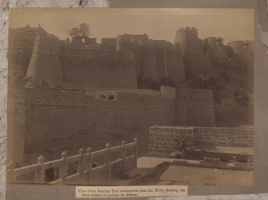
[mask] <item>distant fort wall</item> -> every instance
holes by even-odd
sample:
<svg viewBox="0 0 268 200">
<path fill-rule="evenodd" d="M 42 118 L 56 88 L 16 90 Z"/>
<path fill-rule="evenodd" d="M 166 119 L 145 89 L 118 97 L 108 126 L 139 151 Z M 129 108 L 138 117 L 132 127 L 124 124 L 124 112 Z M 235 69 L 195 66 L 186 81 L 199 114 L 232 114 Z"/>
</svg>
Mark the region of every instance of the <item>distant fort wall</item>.
<svg viewBox="0 0 268 200">
<path fill-rule="evenodd" d="M 27 72 L 26 77 L 31 78 L 37 79 L 50 80 L 54 82 L 59 82 L 59 83 L 63 82 L 62 67 L 60 59 L 60 44 L 59 39 L 52 35 L 37 35 L 35 39 L 35 42 L 32 57 Z"/>
<path fill-rule="evenodd" d="M 254 45 L 253 41 L 234 41 L 227 44 L 229 45 L 223 45 L 223 38 L 219 37 L 209 37 L 202 40 L 198 38 L 198 33 L 196 28 L 192 27 L 188 27 L 177 30 L 175 38 L 174 45 L 164 40 L 152 40 L 145 34 L 136 35 L 130 34 L 119 35 L 115 38 L 102 38 L 101 43 L 97 44 L 96 38 L 90 38 L 87 36 L 76 36 L 71 39 L 61 40 L 52 35 L 47 35 L 47 32 L 40 25 L 36 28 L 28 26 L 10 30 L 9 53 L 9 63 L 23 66 L 26 77 L 49 80 L 60 83 L 66 80 L 79 83 L 81 81 L 91 87 L 106 87 L 108 81 L 103 78 L 106 75 L 111 74 L 109 83 L 114 82 L 111 77 L 116 77 L 113 79 L 123 80 L 119 85 L 110 86 L 119 88 L 126 87 L 133 87 L 135 81 L 133 80 L 130 86 L 121 83 L 125 81 L 121 76 L 129 77 L 133 71 L 132 64 L 127 68 L 123 61 L 116 56 L 115 57 L 107 55 L 105 59 L 92 55 L 88 55 L 87 50 L 123 50 L 130 53 L 136 70 L 135 75 L 144 79 L 150 77 L 158 82 L 163 78 L 170 77 L 174 83 L 178 86 L 184 81 L 186 76 L 193 76 L 204 73 L 207 74 L 220 68 L 229 69 L 230 73 L 236 75 L 240 69 L 248 68 L 248 78 L 252 81 L 253 65 Z M 84 56 L 80 58 L 73 58 L 76 56 L 71 56 L 69 64 L 64 58 L 66 49 L 72 49 L 74 55 Z M 109 72 L 113 67 L 117 67 L 117 72 L 123 72 L 114 76 Z M 69 72 L 76 69 L 81 69 L 75 73 L 71 78 Z M 99 74 L 99 79 L 92 77 L 92 73 Z M 95 63 L 91 64 L 91 59 L 85 57 L 94 57 Z M 100 69 L 96 69 L 96 65 L 101 65 Z M 114 60 L 118 60 L 117 64 L 113 64 Z"/>
<path fill-rule="evenodd" d="M 157 81 L 161 80 L 162 78 L 169 77 L 173 80 L 175 84 L 179 85 L 185 78 L 185 73 L 184 66 L 182 60 L 181 49 L 180 45 L 176 45 L 176 47 L 171 43 L 167 42 L 164 40 L 154 40 L 150 39 L 146 34 L 142 35 L 135 35 L 126 34 L 117 36 L 117 43 L 116 50 L 122 50 L 122 49 L 131 51 L 134 55 L 136 68 L 137 70 L 137 75 L 144 79 L 147 78 L 151 78 Z"/>
<path fill-rule="evenodd" d="M 28 68 L 29 65 L 32 57 L 33 51 L 33 47 L 25 47 L 9 46 L 8 61 L 9 65 L 18 65 L 23 67 L 23 74 L 26 75 Z"/>
<path fill-rule="evenodd" d="M 103 38 L 102 37 L 101 42 L 102 49 L 113 49 L 115 50 L 116 48 L 117 38 Z"/>
<path fill-rule="evenodd" d="M 175 124 L 175 125 L 180 126 L 204 126 L 211 127 L 215 126 L 215 114 L 214 107 L 213 94 L 211 90 L 188 89 L 179 89 L 181 90 L 177 90 L 176 101 Z"/>
<path fill-rule="evenodd" d="M 182 50 L 182 54 L 183 56 L 185 51 L 190 51 L 195 50 L 195 51 L 199 49 L 199 46 L 200 42 L 198 38 L 198 33 L 196 28 L 192 27 L 185 27 L 187 28 L 182 28 L 176 31 L 175 39 L 174 44 L 180 43 Z"/>
<path fill-rule="evenodd" d="M 71 48 L 65 47 L 67 48 L 62 48 L 61 57 L 61 62 L 63 69 L 63 83 L 81 83 L 90 84 L 97 88 L 137 88 L 137 75 L 133 60 L 132 55 L 129 51 L 112 50 L 84 49 L 78 48 L 80 49 Z"/>
</svg>

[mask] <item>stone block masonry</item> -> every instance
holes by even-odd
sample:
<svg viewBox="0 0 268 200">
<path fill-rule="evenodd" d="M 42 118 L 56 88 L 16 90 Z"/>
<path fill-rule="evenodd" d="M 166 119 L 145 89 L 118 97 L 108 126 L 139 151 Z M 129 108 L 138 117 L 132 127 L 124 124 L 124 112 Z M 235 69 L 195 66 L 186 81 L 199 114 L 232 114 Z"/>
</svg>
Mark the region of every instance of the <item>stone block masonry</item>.
<svg viewBox="0 0 268 200">
<path fill-rule="evenodd" d="M 82 146 L 82 143 L 86 143 L 84 148 L 90 145 L 95 151 L 102 146 L 102 141 L 107 142 L 107 137 L 112 138 L 108 140 L 113 145 L 120 143 L 123 139 L 128 140 L 137 137 L 141 138 L 140 146 L 148 148 L 148 140 L 146 135 L 149 127 L 155 124 L 162 124 L 173 125 L 175 112 L 175 98 L 162 97 L 160 92 L 152 94 L 146 90 L 126 91 L 98 91 L 99 98 L 90 92 L 86 95 L 86 91 L 80 90 L 40 89 L 25 89 L 25 139 L 24 143 L 26 149 L 33 149 L 32 146 L 38 146 L 37 152 L 42 148 L 44 152 L 66 146 L 73 149 L 73 153 L 77 153 L 76 146 Z M 71 138 L 72 142 L 71 144 L 67 142 Z M 115 98 L 108 98 L 113 95 Z M 28 151 L 28 155 L 33 153 Z M 94 143 L 99 144 L 94 146 Z"/>
<path fill-rule="evenodd" d="M 165 157 L 169 155 L 173 150 L 175 147 L 175 142 L 172 140 L 175 138 L 181 136 L 181 138 L 185 139 L 189 141 L 194 141 L 194 134 L 193 127 L 186 127 L 166 126 L 153 126 L 149 128 L 149 155 L 156 156 L 161 156 Z"/>
<path fill-rule="evenodd" d="M 172 140 L 178 136 L 180 136 L 184 139 L 194 142 L 199 142 L 208 143 L 220 146 L 250 147 L 254 146 L 254 132 L 253 128 L 237 127 L 236 128 L 230 127 L 191 127 L 169 126 L 153 126 L 149 128 L 149 155 L 153 156 L 168 157 L 173 150 L 175 146 L 175 142 Z"/>
<path fill-rule="evenodd" d="M 247 147 L 254 146 L 254 133 L 253 129 L 240 127 L 235 128 L 231 127 L 201 127 L 195 127 L 194 129 L 195 141 L 208 143 L 212 143 L 216 145 L 223 146 L 228 146 Z"/>
</svg>

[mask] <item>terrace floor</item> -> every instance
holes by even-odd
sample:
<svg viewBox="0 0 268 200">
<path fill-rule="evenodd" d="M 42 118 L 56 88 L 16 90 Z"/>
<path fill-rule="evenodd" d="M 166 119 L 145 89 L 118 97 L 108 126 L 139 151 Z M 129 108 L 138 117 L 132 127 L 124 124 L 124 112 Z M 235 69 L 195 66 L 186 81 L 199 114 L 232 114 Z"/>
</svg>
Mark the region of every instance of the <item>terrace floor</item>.
<svg viewBox="0 0 268 200">
<path fill-rule="evenodd" d="M 197 185 L 232 186 L 252 186 L 254 182 L 254 175 L 253 171 L 223 170 L 225 169 L 208 168 L 194 167 L 175 165 L 170 165 L 166 164 L 162 165 L 151 173 L 137 181 L 134 185 Z"/>
<path fill-rule="evenodd" d="M 233 163 L 230 163 L 226 166 L 209 166 L 207 167 L 202 164 L 200 164 L 198 160 L 180 160 L 167 158 L 147 157 L 140 157 L 138 160 L 137 166 L 141 173 L 140 175 L 131 179 L 114 180 L 112 184 L 119 185 L 206 185 L 229 186 L 252 186 L 254 181 L 254 175 L 253 170 L 242 170 L 243 168 L 236 167 Z"/>
<path fill-rule="evenodd" d="M 221 146 L 216 146 L 212 144 L 202 143 L 196 143 L 195 145 L 197 150 L 205 150 L 207 151 L 220 153 L 233 154 L 254 155 L 254 147 L 239 147 Z"/>
</svg>

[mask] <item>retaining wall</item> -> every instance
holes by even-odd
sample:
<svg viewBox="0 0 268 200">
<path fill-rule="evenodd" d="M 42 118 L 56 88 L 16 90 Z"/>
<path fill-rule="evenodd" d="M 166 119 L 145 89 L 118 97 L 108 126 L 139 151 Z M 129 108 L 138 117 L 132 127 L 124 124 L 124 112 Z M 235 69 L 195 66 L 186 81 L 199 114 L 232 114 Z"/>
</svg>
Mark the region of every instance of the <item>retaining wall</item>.
<svg viewBox="0 0 268 200">
<path fill-rule="evenodd" d="M 208 143 L 219 146 L 225 146 L 246 147 L 250 147 L 254 146 L 254 132 L 252 128 L 236 127 L 238 128 L 228 127 L 190 127 L 168 126 L 153 126 L 149 128 L 149 155 L 154 156 L 168 157 L 175 147 L 175 142 L 172 140 L 178 136 L 180 136 L 188 141 Z"/>
</svg>

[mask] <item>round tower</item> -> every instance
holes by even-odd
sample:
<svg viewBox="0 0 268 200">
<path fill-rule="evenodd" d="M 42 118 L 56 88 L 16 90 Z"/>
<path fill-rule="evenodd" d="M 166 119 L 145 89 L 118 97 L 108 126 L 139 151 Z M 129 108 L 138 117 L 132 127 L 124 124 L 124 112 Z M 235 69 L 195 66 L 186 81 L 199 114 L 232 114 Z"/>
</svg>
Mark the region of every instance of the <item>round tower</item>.
<svg viewBox="0 0 268 200">
<path fill-rule="evenodd" d="M 52 35 L 37 35 L 35 39 L 35 42 L 32 56 L 27 73 L 26 77 L 30 78 L 46 80 L 51 80 L 52 82 L 56 82 L 60 83 L 63 82 L 62 68 L 60 58 L 60 42 L 58 38 Z"/>
<path fill-rule="evenodd" d="M 241 55 L 241 53 L 243 50 L 247 50 L 248 48 L 248 43 L 244 41 L 231 41 L 233 42 L 229 42 L 227 45 L 232 47 L 235 52 L 239 55 Z"/>
<path fill-rule="evenodd" d="M 125 41 L 125 35 L 118 35 L 117 38 L 116 46 L 116 50 L 120 50 L 123 49 L 123 44 Z"/>
<path fill-rule="evenodd" d="M 188 27 L 184 28 L 182 28 L 178 30 L 177 30 L 174 43 L 175 44 L 179 43 L 181 45 L 182 51 L 182 55 L 184 55 L 184 52 L 188 50 L 194 49 L 198 44 L 198 38 L 197 29 L 193 27 L 192 28 Z"/>
</svg>

